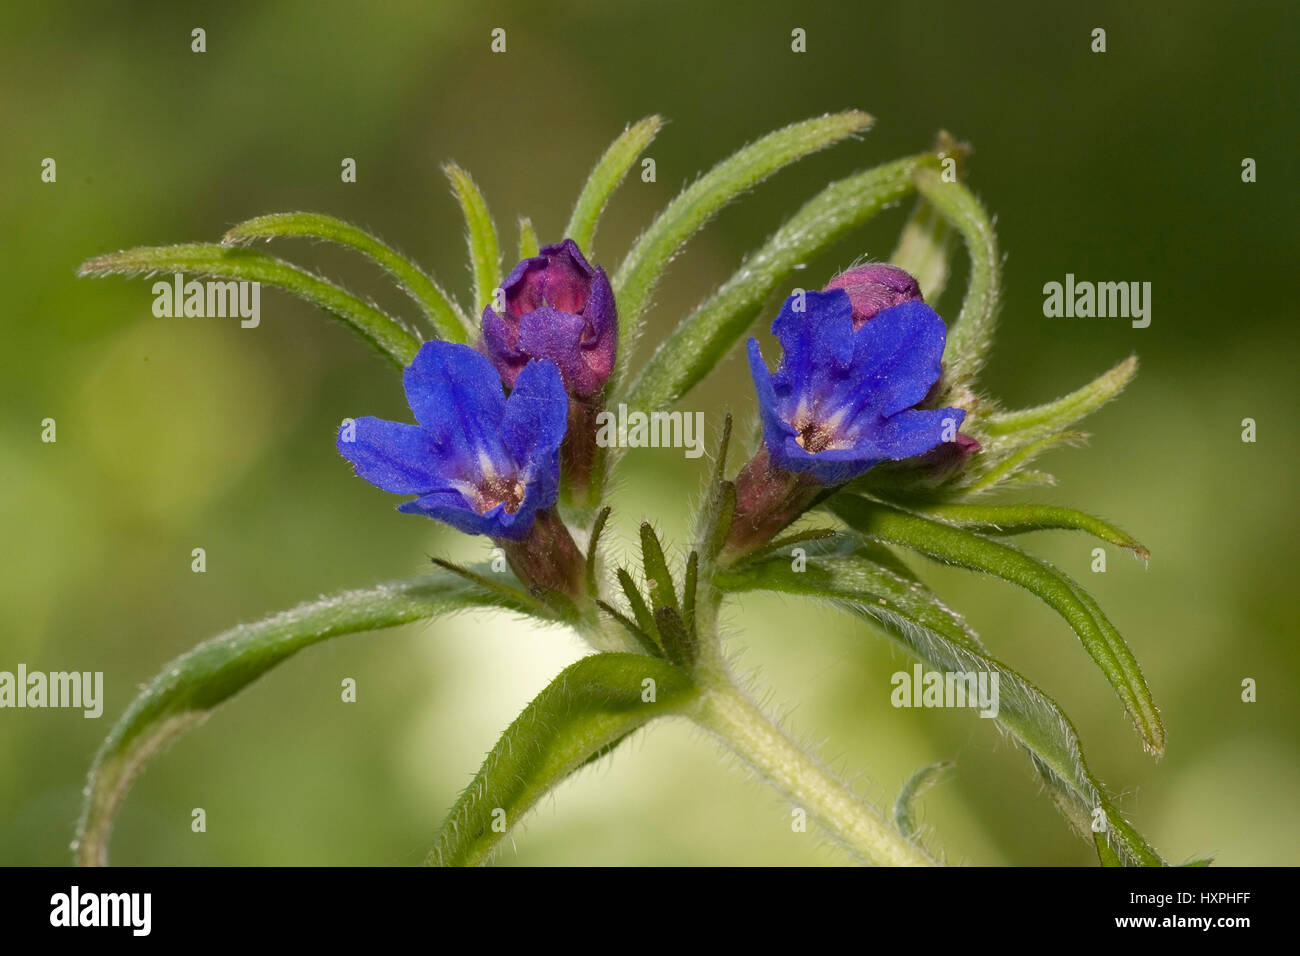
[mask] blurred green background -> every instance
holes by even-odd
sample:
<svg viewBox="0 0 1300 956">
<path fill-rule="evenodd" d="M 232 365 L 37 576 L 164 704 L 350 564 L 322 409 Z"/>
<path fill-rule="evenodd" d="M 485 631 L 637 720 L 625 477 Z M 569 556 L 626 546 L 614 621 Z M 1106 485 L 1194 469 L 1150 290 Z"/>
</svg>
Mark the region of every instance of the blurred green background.
<svg viewBox="0 0 1300 956">
<path fill-rule="evenodd" d="M 591 163 L 625 124 L 654 111 L 671 121 L 652 148 L 659 182 L 627 181 L 607 211 L 593 257 L 611 269 L 639 231 L 682 185 L 748 140 L 795 119 L 854 106 L 877 116 L 872 133 L 785 170 L 695 238 L 662 283 L 645 343 L 652 343 L 829 179 L 929 146 L 940 127 L 974 144 L 969 180 L 997 219 L 1006 260 L 1006 302 L 987 389 L 1015 406 L 1052 399 L 1137 351 L 1143 367 L 1126 395 L 1091 419 L 1092 446 L 1049 456 L 1058 486 L 1024 496 L 1094 510 L 1136 533 L 1154 552 L 1150 570 L 1112 550 L 1107 574 L 1091 574 L 1089 539 L 1047 534 L 1026 542 L 1092 587 L 1141 659 L 1170 731 L 1164 760 L 1146 758 L 1105 682 L 1062 622 L 1013 587 L 927 566 L 920 569 L 999 654 L 1054 695 L 1078 725 L 1091 763 L 1144 834 L 1172 861 L 1209 853 L 1228 864 L 1294 864 L 1300 828 L 1300 669 L 1293 610 L 1296 560 L 1295 233 L 1296 4 L 1092 4 L 1090 12 L 1053 12 L 1040 3 L 817 3 L 309 3 L 7 3 L 0 12 L 0 202 L 4 348 L 0 350 L 1 670 L 104 670 L 108 703 L 99 721 L 72 711 L 0 710 L 0 864 L 66 863 L 84 776 L 96 747 L 144 680 L 205 636 L 323 593 L 423 572 L 429 553 L 474 558 L 487 546 L 394 511 L 395 500 L 357 481 L 333 449 L 333 429 L 345 415 L 407 416 L 393 370 L 312 308 L 266 289 L 256 331 L 223 319 L 154 319 L 147 281 L 75 279 L 82 259 L 132 245 L 215 239 L 232 223 L 266 212 L 307 208 L 368 226 L 460 291 L 469 285 L 459 215 L 438 166 L 452 158 L 475 174 L 512 249 L 518 213 L 554 242 Z M 581 647 L 568 635 L 481 614 L 328 642 L 285 663 L 156 760 L 127 799 L 112 850 L 122 864 L 406 864 L 420 861 L 445 811 L 507 722 Z M 957 772 L 923 799 L 922 818 L 954 863 L 1088 864 L 1093 858 L 1040 792 L 1024 756 L 968 712 L 892 710 L 888 675 L 911 664 L 860 624 L 792 600 L 750 599 L 727 614 L 732 642 L 800 734 L 883 803 L 919 765 L 952 758 Z M 513 834 L 502 863 L 842 863 L 817 833 L 792 834 L 786 807 L 682 723 L 661 723 L 565 785 Z M 616 551 L 630 554 L 635 522 L 648 515 L 679 545 L 704 466 L 667 451 L 631 452 L 620 482 Z M 1043 318 L 1041 286 L 1070 271 L 1081 279 L 1151 281 L 1153 324 Z M 278 251 L 405 312 L 383 277 L 335 249 L 285 244 Z M 887 213 L 808 268 L 813 287 L 859 256 L 888 257 L 906 208 Z M 686 401 L 690 409 L 753 411 L 747 374 L 732 360 Z M 965 279 L 959 267 L 939 310 L 953 316 Z M 507 29 L 508 53 L 489 53 L 491 28 Z M 342 678 L 358 679 L 358 703 L 339 702 Z M 340 183 L 341 158 L 357 159 L 358 183 Z M 1258 183 L 1240 181 L 1242 157 L 1258 160 Z M 1258 680 L 1258 703 L 1240 702 L 1242 678 Z M 1088 50 L 1095 26 L 1109 31 L 1106 54 Z M 792 28 L 807 30 L 808 53 L 790 53 Z M 58 183 L 39 181 L 45 156 L 57 158 Z M 191 808 L 207 810 L 207 833 L 190 832 Z M 189 51 L 193 27 L 207 29 L 207 53 Z M 57 444 L 39 441 L 43 418 L 57 419 Z M 192 548 L 207 549 L 208 572 L 191 573 Z M 1258 443 L 1239 440 L 1246 416 L 1258 420 Z"/>
</svg>

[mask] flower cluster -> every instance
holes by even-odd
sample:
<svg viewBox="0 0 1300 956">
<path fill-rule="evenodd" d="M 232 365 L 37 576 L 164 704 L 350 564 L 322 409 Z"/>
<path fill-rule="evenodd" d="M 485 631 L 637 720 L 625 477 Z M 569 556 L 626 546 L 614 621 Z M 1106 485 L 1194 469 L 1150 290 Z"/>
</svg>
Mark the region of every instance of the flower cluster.
<svg viewBox="0 0 1300 956">
<path fill-rule="evenodd" d="M 593 448 L 591 415 L 614 366 L 618 333 L 614 295 L 603 269 L 590 266 L 575 243 L 570 238 L 518 263 L 503 285 L 499 307 L 484 309 L 480 347 L 426 342 L 404 374 L 405 391 L 418 426 L 362 417 L 340 432 L 338 449 L 361 477 L 388 492 L 417 496 L 398 510 L 433 517 L 467 533 L 488 535 L 502 543 L 524 582 L 581 596 L 580 554 L 555 512 L 562 478 L 561 451 Z M 754 550 L 803 513 L 821 495 L 881 463 L 916 458 L 958 439 L 963 409 L 921 407 L 939 379 L 947 328 L 922 299 L 915 279 L 897 267 L 870 264 L 841 273 L 821 292 L 800 292 L 786 300 L 770 329 L 784 351 L 778 368 L 769 372 L 756 339 L 749 339 L 749 359 L 763 426 L 763 444 L 737 477 L 737 508 L 726 547 L 733 556 Z M 590 467 L 589 453 L 572 458 Z"/>
</svg>

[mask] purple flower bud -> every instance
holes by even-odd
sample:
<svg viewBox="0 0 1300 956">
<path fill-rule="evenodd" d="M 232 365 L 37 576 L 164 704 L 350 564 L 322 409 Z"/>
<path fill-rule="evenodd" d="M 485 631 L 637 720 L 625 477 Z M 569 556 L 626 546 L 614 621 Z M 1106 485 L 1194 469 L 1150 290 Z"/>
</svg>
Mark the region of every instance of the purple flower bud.
<svg viewBox="0 0 1300 956">
<path fill-rule="evenodd" d="M 877 263 L 854 267 L 834 277 L 826 287 L 826 291 L 842 289 L 848 293 L 852 307 L 853 326 L 856 330 L 882 310 L 910 301 L 922 301 L 922 296 L 918 283 L 909 273 L 895 266 Z"/>
<path fill-rule="evenodd" d="M 566 389 L 573 395 L 586 399 L 601 392 L 614 367 L 617 344 L 617 316 L 613 292 L 603 268 L 590 266 L 573 240 L 542 247 L 538 255 L 519 262 L 502 285 L 504 311 L 499 312 L 489 305 L 482 315 L 483 346 L 504 382 L 510 387 L 529 360 L 550 360 L 558 366 Z"/>
</svg>

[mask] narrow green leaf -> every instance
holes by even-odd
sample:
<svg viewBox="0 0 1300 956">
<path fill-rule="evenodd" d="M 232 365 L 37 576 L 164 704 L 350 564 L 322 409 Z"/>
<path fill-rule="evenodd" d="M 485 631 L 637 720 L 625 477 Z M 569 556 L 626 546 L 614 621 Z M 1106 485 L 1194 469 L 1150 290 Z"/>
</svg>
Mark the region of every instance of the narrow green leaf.
<svg viewBox="0 0 1300 956">
<path fill-rule="evenodd" d="M 519 235 L 519 261 L 537 256 L 540 248 L 538 238 L 530 219 L 526 217 L 520 217 L 518 221 Z"/>
<path fill-rule="evenodd" d="M 397 320 L 324 279 L 281 260 L 253 250 L 225 247 L 215 244 L 183 244 L 163 247 L 141 247 L 97 257 L 82 264 L 77 273 L 82 276 L 129 275 L 151 275 L 163 273 L 181 273 L 225 279 L 255 281 L 287 291 L 317 306 L 349 327 L 401 368 L 408 366 L 419 348 L 420 340 Z"/>
<path fill-rule="evenodd" d="M 1119 867 L 1123 865 L 1120 857 L 1101 833 L 1093 833 L 1093 841 L 1101 865 L 1105 867 Z"/>
<path fill-rule="evenodd" d="M 1125 865 L 1125 860 L 1107 836 L 1106 830 L 1095 827 L 1095 822 L 1106 817 L 1107 807 L 1101 806 L 1088 807 L 1076 799 L 1066 788 L 1062 787 L 1052 770 L 1037 759 L 1030 759 L 1057 809 L 1080 838 L 1093 846 L 1102 867 L 1120 867 Z M 1153 862 L 1143 865 L 1165 865 L 1163 860 L 1158 864 Z M 1106 818 L 1105 822 L 1108 827 L 1110 822 Z"/>
<path fill-rule="evenodd" d="M 892 552 L 877 544 L 863 541 L 857 534 L 838 532 L 832 536 L 807 542 L 807 564 L 802 571 L 795 570 L 787 554 L 774 553 L 748 558 L 736 567 L 719 571 L 715 579 L 716 586 L 725 591 L 750 590 L 773 590 L 838 598 L 869 594 L 882 611 L 890 611 L 938 635 L 953 645 L 982 652 L 979 638 L 960 615 L 944 604 Z"/>
<path fill-rule="evenodd" d="M 953 383 L 964 384 L 972 381 L 981 366 L 992 339 L 1001 293 L 1001 261 L 992 222 L 975 196 L 961 182 L 944 182 L 939 172 L 929 167 L 916 171 L 917 190 L 962 234 L 969 253 L 971 269 L 967 292 L 957 320 L 950 325 L 944 358 L 947 374 Z"/>
<path fill-rule="evenodd" d="M 649 590 L 652 607 L 668 607 L 680 613 L 680 607 L 673 580 L 661 545 L 652 525 L 648 522 L 643 522 L 640 527 L 640 536 L 644 569 Z"/>
<path fill-rule="evenodd" d="M 462 579 L 439 574 L 342 593 L 299 606 L 250 625 L 240 625 L 201 644 L 169 664 L 133 702 L 102 744 L 91 769 L 74 849 L 78 864 L 105 865 L 113 820 L 133 781 L 146 762 L 166 745 L 207 718 L 213 709 L 296 652 L 332 637 L 396 626 L 466 608 L 504 606 L 521 613 L 542 614 L 546 611 L 520 590 L 507 598 L 497 589 L 489 591 Z"/>
<path fill-rule="evenodd" d="M 785 556 L 773 555 L 718 574 L 716 585 L 727 592 L 762 590 L 828 599 L 862 619 L 872 622 L 894 641 L 933 669 L 947 672 L 998 675 L 998 715 L 993 719 L 1027 749 L 1034 765 L 1077 813 L 1087 816 L 1101 806 L 1109 822 L 1106 837 L 1127 865 L 1163 865 L 1160 856 L 1140 837 L 1106 795 L 1087 766 L 1075 728 L 1057 704 L 1026 678 L 988 653 L 960 619 L 877 545 L 863 544 L 849 532 L 832 539 L 809 543 L 807 568 L 796 572 Z"/>
<path fill-rule="evenodd" d="M 725 479 L 728 452 L 733 423 L 732 415 L 728 412 L 724 419 L 722 433 L 709 482 L 694 520 L 693 535 L 695 546 L 706 569 L 705 576 L 719 553 L 729 530 L 735 507 L 735 485 Z"/>
<path fill-rule="evenodd" d="M 249 220 L 230 229 L 222 239 L 223 245 L 245 245 L 259 239 L 302 237 L 331 242 L 351 248 L 368 258 L 386 270 L 421 308 L 439 337 L 451 342 L 465 342 L 469 340 L 467 319 L 445 291 L 420 267 L 368 232 L 334 217 L 315 213 L 296 212 L 265 215 Z"/>
<path fill-rule="evenodd" d="M 694 661 L 696 649 L 694 639 L 688 631 L 681 615 L 676 609 L 667 606 L 655 608 L 654 613 L 657 630 L 668 659 L 676 664 L 689 667 Z"/>
<path fill-rule="evenodd" d="M 588 258 L 592 258 L 594 238 L 599 219 L 610 197 L 620 184 L 641 153 L 655 137 L 662 126 L 662 118 L 652 115 L 627 128 L 608 148 L 591 172 L 575 205 L 564 236 L 573 239 Z"/>
<path fill-rule="evenodd" d="M 869 539 L 907 547 L 937 561 L 992 575 L 1031 591 L 1066 620 L 1119 697 L 1147 749 L 1157 756 L 1164 751 L 1165 731 L 1143 675 L 1131 649 L 1086 593 L 1056 568 L 1009 545 L 957 528 L 846 493 L 830 498 L 828 507 L 851 527 Z"/>
<path fill-rule="evenodd" d="M 789 549 L 804 542 L 822 540 L 836 537 L 838 532 L 833 529 L 825 528 L 814 528 L 793 532 L 777 538 L 754 552 L 753 557 L 757 558 L 779 553 L 787 553 Z"/>
<path fill-rule="evenodd" d="M 468 173 L 453 162 L 444 166 L 444 171 L 452 185 L 467 224 L 467 240 L 475 287 L 474 317 L 478 317 L 492 300 L 502 281 L 501 253 L 496 228 L 482 193 Z"/>
<path fill-rule="evenodd" d="M 1092 845 L 1101 867 L 1121 867 L 1126 865 L 1126 859 L 1112 842 L 1107 832 L 1111 822 L 1108 815 L 1114 808 L 1100 805 L 1089 808 L 1073 798 L 1066 788 L 1062 787 L 1050 769 L 1039 761 L 1033 760 L 1034 766 L 1045 786 L 1047 793 L 1066 820 L 1081 839 Z M 1143 862 L 1142 865 L 1167 865 L 1164 860 Z"/>
<path fill-rule="evenodd" d="M 652 657 L 659 658 L 664 657 L 664 651 L 655 641 L 654 637 L 642 631 L 637 624 L 605 601 L 597 599 L 595 603 L 598 607 L 621 625 L 634 639 L 643 650 Z"/>
<path fill-rule="evenodd" d="M 727 466 L 727 460 L 731 435 L 733 427 L 733 415 L 728 411 L 725 415 L 718 451 L 715 456 L 713 475 L 712 475 L 714 483 L 720 483 L 724 478 Z"/>
<path fill-rule="evenodd" d="M 700 382 L 746 333 L 768 299 L 776 290 L 784 290 L 800 267 L 820 255 L 842 237 L 912 191 L 915 171 L 938 160 L 928 153 L 901 159 L 832 183 L 802 207 L 714 293 L 685 318 L 659 346 L 631 386 L 626 400 L 630 408 L 652 411 L 672 405 Z"/>
<path fill-rule="evenodd" d="M 991 441 L 983 445 L 971 466 L 952 483 L 952 489 L 974 495 L 1013 481 L 1053 484 L 1055 479 L 1048 474 L 1045 481 L 1026 476 L 1043 476 L 1041 472 L 1030 473 L 1023 470 L 1043 452 L 1057 446 L 1078 446 L 1087 442 L 1088 434 L 1075 431 L 1064 431 L 1021 444 Z"/>
<path fill-rule="evenodd" d="M 711 567 L 725 546 L 734 518 L 737 505 L 737 493 L 735 483 L 731 481 L 722 481 L 717 486 L 717 492 L 713 509 L 714 518 L 709 536 L 704 542 L 702 553 L 706 556 Z"/>
<path fill-rule="evenodd" d="M 699 553 L 693 549 L 689 554 L 684 577 L 682 603 L 682 617 L 687 630 L 694 642 L 696 631 L 695 614 L 699 572 Z"/>
<path fill-rule="evenodd" d="M 1005 487 L 1015 486 L 1016 488 L 1033 487 L 1053 487 L 1056 483 L 1055 475 L 1039 470 L 1021 470 L 1004 478 L 1001 483 Z"/>
<path fill-rule="evenodd" d="M 727 203 L 788 164 L 866 130 L 874 120 L 860 111 L 849 111 L 796 123 L 774 132 L 739 150 L 682 191 L 644 232 L 631 249 L 612 280 L 619 308 L 624 355 L 634 341 L 645 309 L 661 273 L 687 240 Z"/>
<path fill-rule="evenodd" d="M 896 827 L 910 840 L 915 841 L 919 831 L 915 816 L 915 802 L 921 795 L 943 779 L 955 765 L 952 761 L 940 761 L 925 766 L 916 771 L 904 784 L 895 802 L 893 814 Z"/>
<path fill-rule="evenodd" d="M 692 537 L 695 543 L 690 555 L 695 559 L 693 569 L 688 562 L 686 601 L 694 601 L 689 610 L 688 622 L 692 635 L 713 634 L 717 631 L 716 615 L 722 597 L 712 583 L 717 559 L 724 546 L 733 521 L 736 505 L 736 484 L 724 478 L 733 423 L 732 414 L 726 413 L 711 476 L 693 521 Z M 701 649 L 707 654 L 716 648 L 716 643 L 705 640 Z"/>
<path fill-rule="evenodd" d="M 682 669 L 638 654 L 604 653 L 586 657 L 565 669 L 508 728 L 488 756 L 482 768 L 452 808 L 426 861 L 431 865 L 456 866 L 484 864 L 507 831 L 516 826 L 536 803 L 576 770 L 610 752 L 621 741 L 654 718 L 684 712 L 695 698 L 693 685 Z M 647 687 L 653 687 L 653 700 L 646 701 Z"/>
<path fill-rule="evenodd" d="M 638 627 L 647 635 L 657 639 L 657 630 L 654 619 L 639 589 L 626 569 L 620 568 L 617 572 L 617 578 L 632 611 Z"/>
<path fill-rule="evenodd" d="M 597 578 L 597 573 L 599 561 L 599 551 L 598 546 L 604 529 L 611 512 L 611 508 L 605 506 L 597 515 L 590 534 L 586 557 L 585 580 L 588 595 L 596 595 L 600 593 Z"/>
<path fill-rule="evenodd" d="M 575 624 L 580 616 L 575 605 L 565 596 L 538 589 L 525 591 L 515 583 L 517 579 L 512 576 L 507 580 L 502 573 L 487 570 L 479 571 L 459 565 L 441 558 L 433 557 L 431 563 L 443 570 L 447 571 L 478 587 L 484 595 L 494 595 L 503 606 L 527 609 L 536 615 Z M 554 601 L 556 597 L 566 598 L 564 601 Z"/>
<path fill-rule="evenodd" d="M 1102 519 L 1065 507 L 1032 504 L 996 506 L 961 504 L 931 505 L 920 510 L 926 517 L 962 527 L 980 534 L 1003 535 L 1014 535 L 1043 530 L 1077 530 L 1086 532 L 1101 540 L 1129 550 L 1146 562 L 1150 556 L 1149 550 L 1134 538 Z"/>
<path fill-rule="evenodd" d="M 1137 371 L 1138 361 L 1136 356 L 1130 356 L 1110 370 L 1078 390 L 1049 403 L 1029 409 L 992 414 L 981 423 L 984 431 L 992 436 L 1014 436 L 1018 445 L 1054 434 L 1086 417 L 1117 396 L 1133 378 Z"/>
<path fill-rule="evenodd" d="M 946 287 L 950 271 L 950 261 L 955 235 L 950 224 L 927 199 L 921 198 L 917 202 L 901 233 L 890 261 L 916 278 L 925 300 L 932 305 L 938 301 Z"/>
</svg>

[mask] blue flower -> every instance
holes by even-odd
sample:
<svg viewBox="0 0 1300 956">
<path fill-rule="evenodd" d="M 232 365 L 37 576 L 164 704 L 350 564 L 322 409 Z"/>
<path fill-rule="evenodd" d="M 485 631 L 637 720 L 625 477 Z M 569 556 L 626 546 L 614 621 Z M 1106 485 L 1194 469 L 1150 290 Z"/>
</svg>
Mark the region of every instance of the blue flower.
<svg viewBox="0 0 1300 956">
<path fill-rule="evenodd" d="M 468 346 L 435 341 L 425 343 L 404 373 L 404 389 L 419 426 L 364 417 L 342 426 L 337 443 L 338 451 L 355 466 L 356 474 L 385 491 L 419 497 L 398 507 L 401 512 L 426 515 L 469 533 L 516 541 L 527 535 L 538 512 L 556 504 L 559 481 L 559 450 L 566 431 L 569 402 L 558 368 L 550 361 L 533 361 L 522 369 L 507 400 L 496 370 L 487 358 Z"/>
<path fill-rule="evenodd" d="M 802 293 L 804 309 L 797 312 L 798 295 L 786 300 L 771 329 L 785 350 L 776 373 L 769 372 L 755 338 L 748 341 L 751 370 L 758 395 L 767 451 L 775 465 L 790 472 L 807 473 L 824 485 L 840 485 L 881 462 L 919 456 L 946 441 L 953 441 L 966 412 L 953 408 L 917 410 L 939 377 L 946 336 L 945 324 L 935 312 L 920 301 L 909 301 L 883 309 L 854 331 L 853 305 L 846 290 Z"/>
</svg>

